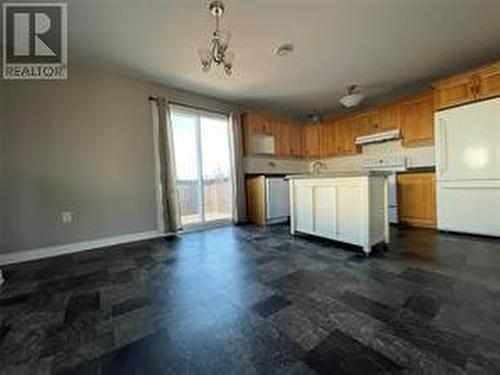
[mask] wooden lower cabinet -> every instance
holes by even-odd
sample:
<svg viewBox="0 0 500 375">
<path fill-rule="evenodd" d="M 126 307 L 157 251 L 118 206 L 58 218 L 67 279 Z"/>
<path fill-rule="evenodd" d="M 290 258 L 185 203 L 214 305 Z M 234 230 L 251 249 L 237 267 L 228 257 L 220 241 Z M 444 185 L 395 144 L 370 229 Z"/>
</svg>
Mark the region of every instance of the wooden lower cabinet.
<svg viewBox="0 0 500 375">
<path fill-rule="evenodd" d="M 246 178 L 247 214 L 249 222 L 254 223 L 260 225 L 264 225 L 266 221 L 266 203 L 265 176 L 258 176 L 260 177 Z"/>
<path fill-rule="evenodd" d="M 397 174 L 398 215 L 400 224 L 417 227 L 432 228 L 436 228 L 436 193 L 435 172 L 409 172 Z"/>
</svg>

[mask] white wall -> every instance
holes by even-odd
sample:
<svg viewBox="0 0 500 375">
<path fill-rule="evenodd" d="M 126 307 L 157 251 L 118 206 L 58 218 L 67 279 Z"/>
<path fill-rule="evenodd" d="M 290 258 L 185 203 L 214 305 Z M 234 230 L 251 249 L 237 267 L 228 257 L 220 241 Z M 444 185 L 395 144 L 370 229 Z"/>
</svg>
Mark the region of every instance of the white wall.
<svg viewBox="0 0 500 375">
<path fill-rule="evenodd" d="M 3 82 L 5 94 L 5 108 L 1 118 L 6 121 L 1 135 L 4 140 L 3 156 L 5 171 L 0 177 L 5 190 L 0 205 L 4 214 L 4 237 L 0 245 L 0 252 L 12 252 L 156 230 L 154 182 L 153 141 L 148 96 L 162 94 L 178 102 L 221 111 L 231 111 L 232 104 L 108 72 L 72 64 L 67 81 L 15 81 Z M 72 225 L 62 225 L 60 213 L 66 209 L 75 213 Z"/>
</svg>

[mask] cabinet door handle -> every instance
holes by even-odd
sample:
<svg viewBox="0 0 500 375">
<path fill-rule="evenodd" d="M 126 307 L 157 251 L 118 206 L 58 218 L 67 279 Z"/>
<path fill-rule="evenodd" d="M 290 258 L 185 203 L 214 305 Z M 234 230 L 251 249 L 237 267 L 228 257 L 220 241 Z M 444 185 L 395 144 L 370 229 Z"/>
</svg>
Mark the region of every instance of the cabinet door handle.
<svg viewBox="0 0 500 375">
<path fill-rule="evenodd" d="M 440 151 L 439 149 L 440 165 L 439 172 L 442 177 L 446 171 L 447 167 L 447 149 L 446 151 L 447 144 L 446 123 L 446 122 L 443 118 L 439 119 L 440 141 Z"/>
<path fill-rule="evenodd" d="M 470 93 L 474 98 L 476 95 L 476 84 L 474 83 L 472 84 L 471 84 L 469 88 L 470 92 Z"/>
</svg>

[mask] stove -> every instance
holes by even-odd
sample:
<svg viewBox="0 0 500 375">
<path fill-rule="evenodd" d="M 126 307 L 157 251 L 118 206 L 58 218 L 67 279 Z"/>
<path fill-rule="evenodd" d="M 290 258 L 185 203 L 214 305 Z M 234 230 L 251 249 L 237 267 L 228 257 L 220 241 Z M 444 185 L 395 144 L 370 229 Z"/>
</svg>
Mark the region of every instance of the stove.
<svg viewBox="0 0 500 375">
<path fill-rule="evenodd" d="M 398 217 L 397 187 L 396 174 L 397 172 L 401 172 L 407 170 L 407 160 L 406 155 L 394 154 L 380 156 L 368 157 L 362 160 L 362 165 L 365 170 L 383 171 L 392 172 L 388 177 L 388 208 L 389 222 L 392 224 L 396 224 L 399 222 Z"/>
</svg>

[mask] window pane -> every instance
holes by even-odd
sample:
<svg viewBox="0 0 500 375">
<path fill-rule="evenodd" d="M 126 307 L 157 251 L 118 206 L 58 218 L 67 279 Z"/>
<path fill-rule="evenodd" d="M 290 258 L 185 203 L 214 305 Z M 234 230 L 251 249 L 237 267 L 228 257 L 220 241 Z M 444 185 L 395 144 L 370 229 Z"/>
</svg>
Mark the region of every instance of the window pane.
<svg viewBox="0 0 500 375">
<path fill-rule="evenodd" d="M 201 127 L 202 170 L 203 171 L 204 201 L 205 220 L 208 221 L 230 219 L 232 215 L 231 208 L 230 158 L 229 137 L 229 125 L 227 117 L 219 116 L 202 116 L 200 121 Z"/>
<path fill-rule="evenodd" d="M 173 110 L 171 115 L 172 121 L 174 148 L 176 167 L 177 187 L 180 204 L 181 220 L 183 225 L 188 225 L 194 223 L 201 222 L 202 218 L 201 212 L 200 191 L 198 175 L 199 175 L 197 138 L 197 117 L 187 113 Z"/>
</svg>

